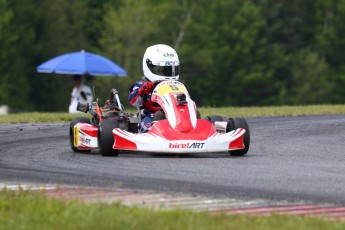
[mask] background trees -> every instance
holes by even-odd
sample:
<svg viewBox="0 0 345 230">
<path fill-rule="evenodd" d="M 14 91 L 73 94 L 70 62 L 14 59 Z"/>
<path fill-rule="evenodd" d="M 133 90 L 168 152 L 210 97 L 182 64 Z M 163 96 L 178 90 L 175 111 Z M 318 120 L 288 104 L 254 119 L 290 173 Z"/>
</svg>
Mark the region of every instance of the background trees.
<svg viewBox="0 0 345 230">
<path fill-rule="evenodd" d="M 181 80 L 186 83 L 192 96 L 198 105 L 224 106 L 340 103 L 345 103 L 345 55 L 342 51 L 345 47 L 345 2 L 334 0 L 281 0 L 277 1 L 261 0 L 223 0 L 213 1 L 171 0 L 167 1 L 149 0 L 122 0 L 78 1 L 58 0 L 53 2 L 46 0 L 28 0 L 24 2 L 16 0 L 0 0 L 0 104 L 7 104 L 19 110 L 60 111 L 67 111 L 71 88 L 69 76 L 40 74 L 36 74 L 36 66 L 49 59 L 63 53 L 84 50 L 98 53 L 112 59 L 126 69 L 130 75 L 126 78 L 115 78 L 97 77 L 91 80 L 90 84 L 94 84 L 98 95 L 102 101 L 112 87 L 119 88 L 122 101 L 127 101 L 127 92 L 131 84 L 142 76 L 141 68 L 143 55 L 147 46 L 158 43 L 165 43 L 176 48 L 181 60 Z"/>
</svg>

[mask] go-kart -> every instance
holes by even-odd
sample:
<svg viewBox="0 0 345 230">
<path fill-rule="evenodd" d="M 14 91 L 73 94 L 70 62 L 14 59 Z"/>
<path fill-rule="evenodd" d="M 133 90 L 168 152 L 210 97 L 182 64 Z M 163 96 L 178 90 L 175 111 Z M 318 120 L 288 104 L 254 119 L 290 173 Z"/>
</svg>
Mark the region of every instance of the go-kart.
<svg viewBox="0 0 345 230">
<path fill-rule="evenodd" d="M 250 143 L 250 134 L 248 124 L 244 118 L 227 118 L 219 116 L 207 116 L 201 120 L 199 113 L 184 84 L 178 81 L 165 81 L 161 82 L 157 82 L 152 94 L 151 100 L 160 105 L 161 109 L 154 114 L 153 121 L 148 131 L 140 133 L 139 124 L 141 117 L 140 109 L 137 114 L 133 115 L 125 112 L 119 99 L 117 90 L 111 90 L 110 99 L 107 107 L 99 107 L 97 101 L 90 105 L 78 105 L 78 111 L 88 112 L 93 115 L 92 122 L 87 118 L 75 118 L 70 125 L 70 139 L 72 150 L 76 152 L 83 151 L 89 151 L 93 149 L 99 149 L 102 156 L 117 156 L 122 150 L 131 151 L 180 154 L 181 153 L 222 152 L 228 152 L 232 155 L 239 156 L 246 154 L 248 151 Z"/>
</svg>

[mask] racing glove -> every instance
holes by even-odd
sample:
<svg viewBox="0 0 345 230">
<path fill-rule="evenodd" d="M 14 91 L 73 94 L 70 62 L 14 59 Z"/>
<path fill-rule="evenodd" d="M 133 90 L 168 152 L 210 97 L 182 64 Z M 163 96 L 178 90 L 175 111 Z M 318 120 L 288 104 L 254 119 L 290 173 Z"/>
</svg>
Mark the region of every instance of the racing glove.
<svg viewBox="0 0 345 230">
<path fill-rule="evenodd" d="M 152 82 L 145 82 L 141 87 L 138 92 L 139 95 L 149 95 L 154 87 L 155 84 Z"/>
</svg>

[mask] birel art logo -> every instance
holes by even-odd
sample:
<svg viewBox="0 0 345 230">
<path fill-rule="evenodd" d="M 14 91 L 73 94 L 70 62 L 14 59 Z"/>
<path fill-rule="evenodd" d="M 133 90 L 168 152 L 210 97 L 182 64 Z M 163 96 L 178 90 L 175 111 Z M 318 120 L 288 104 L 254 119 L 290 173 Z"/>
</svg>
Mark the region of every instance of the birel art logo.
<svg viewBox="0 0 345 230">
<path fill-rule="evenodd" d="M 184 144 L 180 143 L 169 143 L 169 149 L 203 149 L 205 145 L 205 143 L 182 143 Z"/>
<path fill-rule="evenodd" d="M 91 139 L 83 137 L 80 137 L 80 140 L 83 144 L 90 145 L 91 141 Z"/>
</svg>

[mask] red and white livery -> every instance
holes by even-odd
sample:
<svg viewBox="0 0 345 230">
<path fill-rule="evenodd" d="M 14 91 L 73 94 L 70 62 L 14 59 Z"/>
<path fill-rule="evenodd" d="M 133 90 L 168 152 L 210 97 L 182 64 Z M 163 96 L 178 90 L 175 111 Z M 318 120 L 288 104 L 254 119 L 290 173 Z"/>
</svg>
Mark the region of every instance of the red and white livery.
<svg viewBox="0 0 345 230">
<path fill-rule="evenodd" d="M 194 102 L 191 98 L 185 86 L 180 81 L 163 81 L 157 85 L 152 94 L 152 101 L 158 103 L 163 109 L 166 119 L 155 121 L 149 131 L 145 133 L 133 133 L 117 128 L 113 130 L 114 138 L 114 142 L 113 149 L 147 152 L 170 153 L 187 153 L 210 152 L 221 152 L 245 149 L 244 138 L 246 130 L 242 128 L 226 132 L 227 121 L 216 121 L 216 125 L 224 127 L 222 132 L 216 129 L 216 126 L 209 121 L 201 119 L 197 119 L 197 110 Z"/>
<path fill-rule="evenodd" d="M 250 137 L 248 124 L 244 118 L 226 118 L 219 116 L 207 116 L 203 119 L 201 119 L 195 103 L 191 98 L 184 84 L 176 80 L 159 82 L 152 94 L 151 100 L 161 106 L 162 110 L 155 113 L 154 121 L 148 131 L 142 134 L 138 131 L 140 116 L 129 115 L 124 111 L 119 99 L 117 90 L 113 89 L 110 101 L 114 101 L 114 106 L 111 105 L 100 108 L 97 103 L 92 105 L 79 105 L 79 111 L 88 112 L 93 115 L 92 123 L 88 118 L 82 117 L 75 118 L 70 125 L 70 139 L 71 147 L 74 152 L 81 152 L 99 149 L 103 156 L 117 156 L 122 150 L 143 152 L 170 153 L 176 154 L 181 153 L 228 152 L 232 155 L 242 156 L 248 152 L 250 141 Z"/>
</svg>

